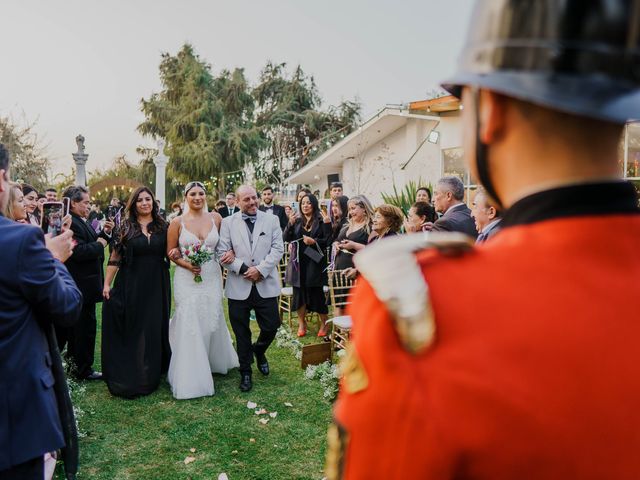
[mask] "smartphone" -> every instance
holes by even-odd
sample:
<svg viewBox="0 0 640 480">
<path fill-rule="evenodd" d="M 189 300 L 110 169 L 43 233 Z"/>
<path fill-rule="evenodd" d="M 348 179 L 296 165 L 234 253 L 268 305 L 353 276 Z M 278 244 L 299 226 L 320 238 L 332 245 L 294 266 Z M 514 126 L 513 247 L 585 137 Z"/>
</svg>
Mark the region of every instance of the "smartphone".
<svg viewBox="0 0 640 480">
<path fill-rule="evenodd" d="M 292 202 L 291 207 L 296 214 L 300 213 L 299 202 L 295 201 L 296 202 Z"/>
<path fill-rule="evenodd" d="M 41 226 L 45 234 L 51 234 L 53 238 L 62 232 L 62 226 L 64 217 L 69 213 L 69 198 L 64 198 L 62 202 L 45 202 L 42 207 Z"/>
<path fill-rule="evenodd" d="M 117 214 L 117 207 L 113 206 L 114 205 L 109 205 L 106 210 L 106 216 L 107 220 L 111 221 L 115 221 L 114 220 Z"/>
<path fill-rule="evenodd" d="M 326 215 L 328 214 L 328 208 L 327 204 L 323 202 L 323 203 L 320 204 L 320 208 L 322 212 Z"/>
</svg>

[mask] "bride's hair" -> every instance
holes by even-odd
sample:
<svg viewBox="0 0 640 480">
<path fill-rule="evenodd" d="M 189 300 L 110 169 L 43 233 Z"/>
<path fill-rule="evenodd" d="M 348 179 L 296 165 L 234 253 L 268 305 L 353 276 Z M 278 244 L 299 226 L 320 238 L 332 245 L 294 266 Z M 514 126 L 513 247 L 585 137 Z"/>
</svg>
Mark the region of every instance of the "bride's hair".
<svg viewBox="0 0 640 480">
<path fill-rule="evenodd" d="M 206 195 L 206 189 L 203 183 L 198 181 L 192 181 L 188 183 L 187 183 L 184 190 L 184 196 L 186 197 L 189 191 L 195 187 L 200 187 L 205 193 Z"/>
</svg>

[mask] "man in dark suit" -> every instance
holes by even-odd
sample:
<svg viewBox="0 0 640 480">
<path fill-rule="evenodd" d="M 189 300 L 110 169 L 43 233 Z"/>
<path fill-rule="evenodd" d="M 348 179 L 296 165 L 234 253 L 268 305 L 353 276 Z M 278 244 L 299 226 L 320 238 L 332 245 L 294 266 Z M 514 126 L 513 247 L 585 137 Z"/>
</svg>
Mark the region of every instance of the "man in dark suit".
<svg viewBox="0 0 640 480">
<path fill-rule="evenodd" d="M 443 214 L 433 225 L 431 230 L 436 231 L 462 232 L 474 238 L 478 237 L 474 221 L 471 215 L 471 211 L 463 201 L 464 197 L 464 186 L 462 182 L 458 177 L 452 176 L 441 177 L 434 191 L 434 204 L 436 211 Z"/>
<path fill-rule="evenodd" d="M 82 296 L 63 264 L 72 251 L 72 232 L 67 231 L 55 238 L 48 238 L 46 247 L 43 231 L 37 227 L 11 221 L 0 214 L 0 315 L 0 418 L 0 477 L 4 480 L 27 480 L 44 478 L 44 454 L 55 451 L 65 445 L 53 386 L 55 382 L 52 370 L 53 357 L 50 353 L 44 329 L 52 324 L 67 326 L 75 323 L 81 308 Z M 9 188 L 9 155 L 0 143 L 0 212 L 7 205 Z"/>
<path fill-rule="evenodd" d="M 234 192 L 229 192 L 226 196 L 226 206 L 218 210 L 218 211 L 223 218 L 232 215 L 240 210 L 236 205 L 236 196 Z"/>
<path fill-rule="evenodd" d="M 500 208 L 494 205 L 490 201 L 484 188 L 479 187 L 474 198 L 471 215 L 474 219 L 476 225 L 476 229 L 479 234 L 475 244 L 484 243 L 501 229 L 501 212 Z"/>
<path fill-rule="evenodd" d="M 264 188 L 263 187 L 261 201 L 262 199 L 262 204 L 258 209 L 266 213 L 272 214 L 278 217 L 281 230 L 284 230 L 288 222 L 287 216 L 283 207 L 274 203 L 274 196 L 273 187 L 268 186 Z"/>
<path fill-rule="evenodd" d="M 82 312 L 79 320 L 72 328 L 57 328 L 56 333 L 60 350 L 67 344 L 67 357 L 73 365 L 73 375 L 79 380 L 97 380 L 102 378 L 101 373 L 93 370 L 96 335 L 96 303 L 102 301 L 104 249 L 109 242 L 114 224 L 110 221 L 105 222 L 102 232 L 98 235 L 86 221 L 90 212 L 90 200 L 88 188 L 80 186 L 71 186 L 64 191 L 63 197 L 69 198 L 72 220 L 71 229 L 77 242 L 72 255 L 65 264 L 83 295 L 83 303 Z"/>
</svg>

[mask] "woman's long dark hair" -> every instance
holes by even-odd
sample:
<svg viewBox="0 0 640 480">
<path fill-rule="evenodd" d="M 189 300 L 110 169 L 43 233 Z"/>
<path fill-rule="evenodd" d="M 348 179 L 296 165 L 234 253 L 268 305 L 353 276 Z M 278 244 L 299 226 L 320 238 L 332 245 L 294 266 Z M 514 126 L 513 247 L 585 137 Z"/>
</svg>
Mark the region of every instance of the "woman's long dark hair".
<svg viewBox="0 0 640 480">
<path fill-rule="evenodd" d="M 319 203 L 317 199 L 314 195 L 310 193 L 301 198 L 300 206 L 304 198 L 308 198 L 310 202 L 312 209 L 311 215 L 311 219 L 310 223 L 307 221 L 305 216 L 302 212 L 301 205 L 300 208 L 300 218 L 302 226 L 307 230 L 311 230 L 319 222 L 320 218 L 320 214 Z"/>
<path fill-rule="evenodd" d="M 123 247 L 133 238 L 142 234 L 142 228 L 138 220 L 136 205 L 139 197 L 141 193 L 146 192 L 151 196 L 153 204 L 152 213 L 152 220 L 147 229 L 148 234 L 160 233 L 166 230 L 168 225 L 166 221 L 159 215 L 159 209 L 152 191 L 147 186 L 143 186 L 136 189 L 131 195 L 125 208 L 125 218 L 122 223 L 120 228 L 119 241 L 120 246 Z"/>
<path fill-rule="evenodd" d="M 333 216 L 331 225 L 333 233 L 337 238 L 337 235 L 347 221 L 348 213 L 348 202 L 349 198 L 346 196 L 340 196 L 334 201 L 338 204 L 341 211 L 340 217 Z"/>
</svg>

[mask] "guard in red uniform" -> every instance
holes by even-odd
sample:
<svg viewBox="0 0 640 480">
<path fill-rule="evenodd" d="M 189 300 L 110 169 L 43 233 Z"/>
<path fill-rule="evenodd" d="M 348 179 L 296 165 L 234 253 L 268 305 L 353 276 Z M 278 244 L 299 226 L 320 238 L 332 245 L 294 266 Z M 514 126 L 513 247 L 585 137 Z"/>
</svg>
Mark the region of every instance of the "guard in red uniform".
<svg viewBox="0 0 640 480">
<path fill-rule="evenodd" d="M 640 215 L 635 187 L 619 179 L 618 147 L 624 123 L 640 116 L 640 0 L 481 0 L 477 5 L 459 73 L 445 88 L 463 99 L 464 148 L 471 171 L 497 203 L 506 208 L 502 231 L 486 243 L 475 248 L 465 237 L 434 233 L 408 235 L 367 247 L 354 260 L 362 275 L 351 311 L 354 325 L 330 439 L 327 474 L 330 479 L 640 479 Z"/>
</svg>

